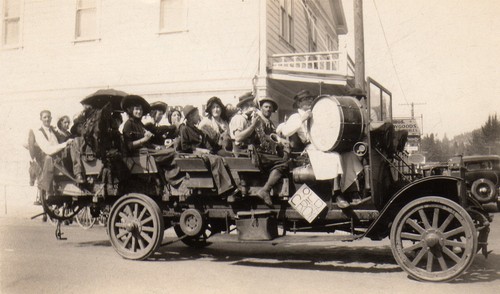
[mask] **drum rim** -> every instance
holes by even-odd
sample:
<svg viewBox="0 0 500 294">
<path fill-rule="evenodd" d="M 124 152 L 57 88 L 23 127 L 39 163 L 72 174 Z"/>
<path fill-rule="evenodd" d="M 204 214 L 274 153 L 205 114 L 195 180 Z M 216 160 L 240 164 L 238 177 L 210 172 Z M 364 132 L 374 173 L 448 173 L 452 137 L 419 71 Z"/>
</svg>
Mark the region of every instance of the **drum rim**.
<svg viewBox="0 0 500 294">
<path fill-rule="evenodd" d="M 355 103 L 360 111 L 362 112 L 364 108 L 359 100 L 353 97 L 349 96 L 341 95 L 343 96 L 322 94 L 317 97 L 312 103 L 311 110 L 315 108 L 313 107 L 323 98 L 336 98 L 331 100 L 335 102 L 338 107 L 342 107 L 339 102 L 338 98 L 348 98 Z M 344 132 L 344 125 L 346 125 L 342 122 L 335 142 L 331 148 L 327 150 L 323 150 L 318 148 L 318 147 L 314 142 L 313 137 L 310 135 L 310 140 L 313 145 L 320 150 L 326 152 L 333 151 L 341 144 L 342 140 L 342 135 Z M 358 141 L 362 138 L 366 131 L 367 126 L 365 116 L 361 112 L 361 126 L 362 126 L 358 140 Z M 341 121 L 344 122 L 345 116 L 343 111 L 339 111 L 340 115 Z M 311 128 L 314 124 L 309 124 L 308 129 L 309 135 L 311 132 Z"/>
</svg>

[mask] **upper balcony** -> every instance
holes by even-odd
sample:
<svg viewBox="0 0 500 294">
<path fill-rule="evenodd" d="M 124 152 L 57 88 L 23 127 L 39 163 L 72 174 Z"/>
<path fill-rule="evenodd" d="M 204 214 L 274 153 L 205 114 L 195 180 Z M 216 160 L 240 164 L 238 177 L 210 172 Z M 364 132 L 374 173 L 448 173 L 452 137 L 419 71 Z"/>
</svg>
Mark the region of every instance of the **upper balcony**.
<svg viewBox="0 0 500 294">
<path fill-rule="evenodd" d="M 325 52 L 312 52 L 302 53 L 280 54 L 275 54 L 271 56 L 270 78 L 281 80 L 287 80 L 305 82 L 322 82 L 326 84 L 342 85 L 346 85 L 348 81 L 354 79 L 354 63 L 346 51 L 329 51 Z"/>
</svg>

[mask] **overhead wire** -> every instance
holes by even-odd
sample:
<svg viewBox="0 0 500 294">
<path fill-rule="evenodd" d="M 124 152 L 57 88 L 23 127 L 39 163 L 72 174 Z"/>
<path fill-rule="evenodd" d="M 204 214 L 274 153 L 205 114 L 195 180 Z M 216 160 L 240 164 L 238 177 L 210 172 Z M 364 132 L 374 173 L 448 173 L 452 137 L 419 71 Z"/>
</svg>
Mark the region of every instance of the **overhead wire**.
<svg viewBox="0 0 500 294">
<path fill-rule="evenodd" d="M 395 65 L 393 56 L 388 42 L 386 34 L 379 12 L 376 2 L 376 0 L 372 0 L 373 3 L 376 11 L 377 15 L 383 34 L 386 45 L 388 49 L 388 51 L 393 69 L 395 73 L 397 81 L 398 81 L 398 85 L 403 95 L 403 97 L 406 103 L 406 104 L 410 105 L 406 97 L 405 91 L 403 90 L 398 72 Z"/>
</svg>

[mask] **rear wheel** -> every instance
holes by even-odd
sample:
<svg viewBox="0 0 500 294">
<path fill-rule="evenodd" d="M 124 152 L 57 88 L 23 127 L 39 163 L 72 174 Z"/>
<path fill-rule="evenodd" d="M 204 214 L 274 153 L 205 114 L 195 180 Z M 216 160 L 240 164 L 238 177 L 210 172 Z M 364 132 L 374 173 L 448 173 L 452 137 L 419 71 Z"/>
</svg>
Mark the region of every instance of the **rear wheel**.
<svg viewBox="0 0 500 294">
<path fill-rule="evenodd" d="M 96 221 L 96 218 L 92 217 L 91 210 L 89 206 L 85 206 L 76 216 L 76 220 L 80 227 L 84 229 L 85 230 L 92 228 Z"/>
<path fill-rule="evenodd" d="M 398 264 L 411 276 L 419 280 L 428 281 L 448 281 L 456 278 L 464 272 L 469 267 L 473 260 L 478 247 L 477 234 L 473 221 L 467 211 L 453 201 L 439 197 L 425 197 L 413 201 L 406 205 L 397 215 L 391 228 L 391 249 Z"/>
<path fill-rule="evenodd" d="M 122 197 L 115 203 L 111 209 L 108 224 L 108 230 L 111 243 L 118 254 L 127 259 L 138 260 L 142 260 L 147 258 L 155 252 L 161 243 L 164 231 L 164 222 L 159 205 L 146 195 L 132 193 Z"/>
</svg>

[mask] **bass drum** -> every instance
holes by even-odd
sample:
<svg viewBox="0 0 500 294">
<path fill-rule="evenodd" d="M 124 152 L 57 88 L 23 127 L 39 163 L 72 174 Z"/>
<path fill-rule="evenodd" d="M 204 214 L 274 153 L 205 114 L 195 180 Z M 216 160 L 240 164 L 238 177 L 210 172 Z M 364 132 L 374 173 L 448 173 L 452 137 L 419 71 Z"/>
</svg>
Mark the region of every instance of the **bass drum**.
<svg viewBox="0 0 500 294">
<path fill-rule="evenodd" d="M 312 144 L 319 150 L 324 151 L 333 151 L 340 152 L 351 151 L 354 144 L 362 139 L 364 132 L 365 119 L 363 113 L 365 111 L 358 100 L 352 97 L 344 96 L 340 97 L 334 96 L 328 96 L 324 95 L 317 98 L 312 107 L 312 119 L 309 127 L 309 131 Z"/>
</svg>

